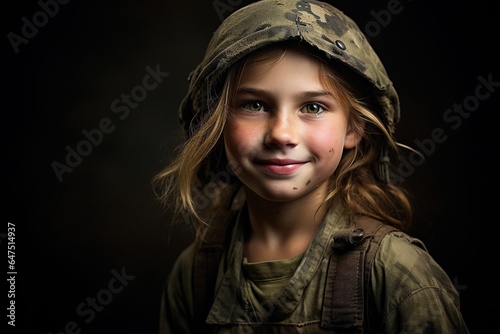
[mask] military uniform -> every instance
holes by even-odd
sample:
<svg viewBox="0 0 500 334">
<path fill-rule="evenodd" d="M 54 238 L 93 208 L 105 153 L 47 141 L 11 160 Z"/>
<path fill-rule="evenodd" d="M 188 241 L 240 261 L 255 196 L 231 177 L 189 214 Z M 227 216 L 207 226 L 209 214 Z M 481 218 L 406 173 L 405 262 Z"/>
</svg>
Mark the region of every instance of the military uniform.
<svg viewBox="0 0 500 334">
<path fill-rule="evenodd" d="M 243 255 L 243 231 L 247 215 L 243 212 L 230 234 L 230 242 L 219 266 L 214 301 L 206 320 L 213 328 L 213 333 L 337 333 L 334 329 L 322 328 L 323 307 L 327 274 L 329 269 L 331 253 L 335 247 L 336 235 L 350 224 L 340 210 L 330 210 L 306 252 L 291 259 L 256 263 L 248 263 Z M 469 333 L 459 310 L 459 296 L 448 276 L 432 258 L 421 241 L 397 230 L 387 235 L 382 241 L 372 266 L 368 291 L 371 311 L 368 319 L 374 333 L 431 333 L 449 334 Z M 195 246 L 193 242 L 177 260 L 166 284 L 162 304 L 160 334 L 195 333 L 194 315 L 192 281 Z"/>
</svg>

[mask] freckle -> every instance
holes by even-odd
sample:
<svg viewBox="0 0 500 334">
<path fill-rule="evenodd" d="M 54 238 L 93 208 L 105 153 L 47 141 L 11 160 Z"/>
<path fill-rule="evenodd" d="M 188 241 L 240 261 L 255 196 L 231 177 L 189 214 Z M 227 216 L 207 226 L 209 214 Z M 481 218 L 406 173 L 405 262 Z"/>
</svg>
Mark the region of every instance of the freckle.
<svg viewBox="0 0 500 334">
<path fill-rule="evenodd" d="M 309 179 L 306 184 L 306 186 L 311 183 L 311 180 Z"/>
<path fill-rule="evenodd" d="M 331 153 L 335 152 L 334 151 L 334 149 L 332 148 L 328 151 Z"/>
<path fill-rule="evenodd" d="M 297 187 L 293 187 L 293 190 L 297 190 Z"/>
</svg>

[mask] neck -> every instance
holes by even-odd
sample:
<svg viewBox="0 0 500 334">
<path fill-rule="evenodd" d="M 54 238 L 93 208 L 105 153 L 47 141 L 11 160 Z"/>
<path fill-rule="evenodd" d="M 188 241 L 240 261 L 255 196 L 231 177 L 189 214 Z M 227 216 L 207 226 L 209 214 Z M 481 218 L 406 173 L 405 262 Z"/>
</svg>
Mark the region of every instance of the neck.
<svg viewBox="0 0 500 334">
<path fill-rule="evenodd" d="M 288 259 L 305 251 L 313 238 L 328 208 L 322 205 L 326 190 L 318 188 L 317 190 L 301 198 L 286 202 L 274 202 L 266 200 L 247 189 L 247 201 L 249 220 L 249 231 L 245 243 L 245 255 L 250 262 L 256 262 L 283 259 Z"/>
</svg>

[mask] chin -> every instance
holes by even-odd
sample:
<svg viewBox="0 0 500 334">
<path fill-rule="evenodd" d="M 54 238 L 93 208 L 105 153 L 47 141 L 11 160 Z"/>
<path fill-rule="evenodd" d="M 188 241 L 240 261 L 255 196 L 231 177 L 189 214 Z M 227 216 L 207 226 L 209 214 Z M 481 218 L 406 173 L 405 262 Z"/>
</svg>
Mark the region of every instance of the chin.
<svg viewBox="0 0 500 334">
<path fill-rule="evenodd" d="M 299 190 L 292 187 L 289 189 L 250 189 L 253 193 L 264 200 L 272 202 L 289 202 L 300 198 L 306 194 Z"/>
</svg>

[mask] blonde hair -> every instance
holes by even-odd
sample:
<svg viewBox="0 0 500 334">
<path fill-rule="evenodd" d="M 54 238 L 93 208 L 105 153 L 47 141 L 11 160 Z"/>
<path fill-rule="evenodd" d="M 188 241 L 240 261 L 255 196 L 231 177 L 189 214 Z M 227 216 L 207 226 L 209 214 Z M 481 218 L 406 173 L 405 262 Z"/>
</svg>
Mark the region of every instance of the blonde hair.
<svg viewBox="0 0 500 334">
<path fill-rule="evenodd" d="M 195 228 L 198 237 L 203 236 L 205 229 L 218 213 L 228 212 L 233 198 L 239 189 L 241 184 L 231 171 L 225 156 L 222 135 L 240 77 L 247 62 L 263 55 L 273 57 L 275 51 L 286 52 L 291 48 L 282 44 L 261 50 L 238 62 L 229 69 L 221 88 L 217 94 L 207 101 L 206 112 L 198 112 L 197 117 L 190 126 L 190 132 L 183 144 L 174 151 L 174 159 L 152 179 L 159 200 L 176 215 L 175 222 L 180 216 Z M 381 150 L 388 149 L 397 155 L 399 145 L 391 133 L 380 119 L 368 100 L 369 93 L 365 93 L 358 80 L 351 73 L 336 69 L 322 61 L 321 83 L 333 93 L 347 112 L 350 128 L 362 135 L 362 139 L 355 148 L 345 151 L 338 167 L 331 177 L 329 190 L 323 205 L 328 205 L 332 200 L 339 201 L 349 214 L 369 216 L 406 231 L 410 226 L 413 212 L 408 192 L 400 186 L 385 182 L 378 177 L 377 172 Z M 211 101 L 216 101 L 215 107 L 210 106 Z M 298 48 L 292 46 L 293 51 Z M 283 56 L 278 54 L 277 59 Z M 350 85 L 353 80 L 356 84 Z M 309 52 L 299 47 L 304 52 Z"/>
</svg>

